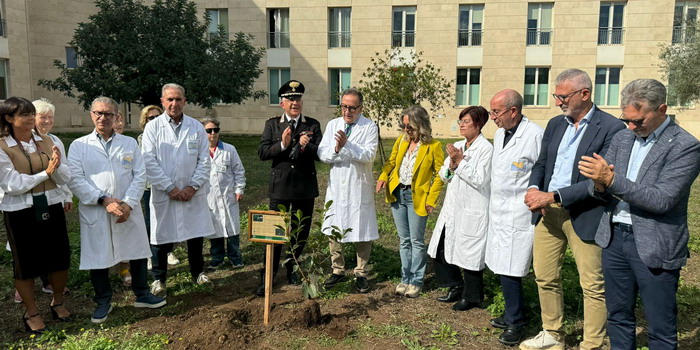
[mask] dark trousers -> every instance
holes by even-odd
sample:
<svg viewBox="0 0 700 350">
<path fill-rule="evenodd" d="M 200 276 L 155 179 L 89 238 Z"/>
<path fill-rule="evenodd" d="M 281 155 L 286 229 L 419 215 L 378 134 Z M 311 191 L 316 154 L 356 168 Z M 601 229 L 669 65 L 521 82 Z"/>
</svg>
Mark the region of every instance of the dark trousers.
<svg viewBox="0 0 700 350">
<path fill-rule="evenodd" d="M 522 285 L 522 277 L 517 277 L 500 275 L 500 281 L 505 303 L 505 311 L 504 316 L 506 324 L 511 325 L 521 325 L 525 323 L 525 318 L 523 313 L 524 299 Z"/>
<path fill-rule="evenodd" d="M 152 272 L 154 279 L 160 280 L 161 282 L 165 282 L 167 277 L 167 254 L 173 251 L 173 243 L 165 243 L 167 244 L 155 245 L 151 245 L 152 257 Z M 190 271 L 193 281 L 197 279 L 200 273 L 203 272 L 204 263 L 203 256 L 203 237 L 198 237 L 187 240 L 187 249 Z"/>
<path fill-rule="evenodd" d="M 279 205 L 284 205 L 287 211 L 291 211 L 295 213 L 298 209 L 302 211 L 303 217 L 308 216 L 309 218 L 302 222 L 303 226 L 296 239 L 292 238 L 290 241 L 290 247 L 299 244 L 294 251 L 294 256 L 298 259 L 301 255 L 304 247 L 308 238 L 312 222 L 312 216 L 314 208 L 314 199 L 286 200 L 274 199 L 270 198 L 270 210 L 274 210 L 277 211 Z M 283 248 L 288 249 L 286 245 L 278 244 L 274 244 L 273 263 L 273 274 L 276 274 L 279 269 L 279 263 L 282 251 Z M 294 261 L 291 260 L 284 265 L 287 269 L 287 275 L 291 276 Z M 263 263 L 263 269 L 261 273 L 264 277 L 265 266 Z M 292 258 L 292 254 L 286 254 L 287 258 Z M 292 225 L 292 230 L 295 230 L 295 225 Z"/>
<path fill-rule="evenodd" d="M 224 257 L 227 256 L 230 262 L 236 265 L 243 263 L 242 257 L 239 245 L 240 245 L 240 235 L 236 235 L 225 238 L 224 237 L 218 238 L 210 239 L 210 248 L 211 260 L 210 265 L 216 265 L 220 264 L 224 261 Z"/>
<path fill-rule="evenodd" d="M 483 270 L 477 271 L 462 269 L 456 265 L 450 264 L 445 261 L 444 248 L 445 229 L 443 228 L 438 247 L 436 258 L 434 262 L 438 283 L 440 287 L 463 287 L 462 298 L 469 302 L 476 303 L 482 302 L 484 298 Z"/>
<path fill-rule="evenodd" d="M 602 263 L 605 282 L 605 294 L 608 313 L 608 321 L 607 332 L 610 339 L 611 349 L 636 349 L 635 329 L 636 322 L 634 310 L 638 291 L 641 297 L 648 326 L 648 347 L 655 350 L 668 349 L 677 349 L 678 345 L 677 336 L 677 308 L 676 297 L 680 270 L 667 270 L 659 268 L 648 268 L 640 259 L 631 227 L 615 224 L 612 233 L 612 239 L 609 247 L 602 251 Z"/>
<path fill-rule="evenodd" d="M 95 297 L 92 299 L 99 305 L 104 305 L 111 302 L 113 293 L 109 278 L 109 268 L 101 269 L 90 270 L 90 274 L 91 282 L 95 291 Z M 137 297 L 145 296 L 149 294 L 149 287 L 147 281 L 147 260 L 145 259 L 131 260 L 130 263 L 130 269 L 132 277 L 132 290 Z"/>
<path fill-rule="evenodd" d="M 146 229 L 149 241 L 150 243 L 150 201 L 151 193 L 150 189 L 146 189 L 143 194 L 141 202 L 142 205 L 144 218 L 146 226 Z"/>
</svg>

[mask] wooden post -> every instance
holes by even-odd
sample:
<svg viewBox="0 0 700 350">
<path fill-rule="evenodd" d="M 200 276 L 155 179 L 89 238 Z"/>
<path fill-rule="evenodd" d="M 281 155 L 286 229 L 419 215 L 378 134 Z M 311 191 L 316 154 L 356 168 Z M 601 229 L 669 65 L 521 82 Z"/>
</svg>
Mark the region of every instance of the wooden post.
<svg viewBox="0 0 700 350">
<path fill-rule="evenodd" d="M 269 243 L 266 246 L 266 257 L 265 280 L 265 291 L 264 314 L 264 324 L 267 325 L 269 324 L 269 317 L 271 305 L 271 298 L 273 282 L 273 255 L 274 245 Z"/>
</svg>

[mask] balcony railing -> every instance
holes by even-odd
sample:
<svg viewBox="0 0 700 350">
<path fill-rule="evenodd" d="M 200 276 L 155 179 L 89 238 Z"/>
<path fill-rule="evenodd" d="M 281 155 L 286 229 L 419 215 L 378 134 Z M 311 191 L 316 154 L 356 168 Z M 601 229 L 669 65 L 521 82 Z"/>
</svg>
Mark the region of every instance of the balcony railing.
<svg viewBox="0 0 700 350">
<path fill-rule="evenodd" d="M 415 47 L 415 31 L 394 31 L 392 34 L 392 47 Z"/>
<path fill-rule="evenodd" d="M 599 28 L 598 39 L 598 45 L 622 45 L 624 42 L 624 28 L 620 27 L 605 27 Z"/>
<path fill-rule="evenodd" d="M 459 30 L 458 35 L 458 46 L 481 46 L 482 38 L 482 30 Z"/>
<path fill-rule="evenodd" d="M 532 28 L 527 28 L 527 46 L 551 46 L 551 40 L 553 33 L 551 28 L 542 28 L 538 29 Z"/>
<path fill-rule="evenodd" d="M 329 42 L 329 48 L 351 48 L 351 31 L 329 31 L 328 44 Z"/>
<path fill-rule="evenodd" d="M 692 25 L 688 26 L 674 26 L 673 31 L 672 44 L 686 44 L 692 41 L 695 35 L 696 27 Z"/>
<path fill-rule="evenodd" d="M 268 48 L 290 48 L 290 32 L 268 32 Z"/>
</svg>

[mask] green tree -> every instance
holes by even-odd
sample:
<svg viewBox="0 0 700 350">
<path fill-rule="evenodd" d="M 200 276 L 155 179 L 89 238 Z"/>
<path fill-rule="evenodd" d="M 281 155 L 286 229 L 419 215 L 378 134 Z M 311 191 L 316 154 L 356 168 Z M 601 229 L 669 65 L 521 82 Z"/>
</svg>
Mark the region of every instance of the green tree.
<svg viewBox="0 0 700 350">
<path fill-rule="evenodd" d="M 453 97 L 452 84 L 453 80 L 449 80 L 442 75 L 442 69 L 422 59 L 422 52 L 412 52 L 409 58 L 404 57 L 399 49 L 395 48 L 385 51 L 383 56 L 377 51 L 371 61 L 371 65 L 362 75 L 359 88 L 364 96 L 363 114 L 373 120 L 379 125 L 390 127 L 397 121 L 403 109 L 410 106 L 427 104 L 433 116 L 451 102 Z"/>
<path fill-rule="evenodd" d="M 186 0 L 155 0 L 151 6 L 144 5 L 143 0 L 96 0 L 98 13 L 89 17 L 89 23 L 79 23 L 70 44 L 75 50 L 80 62 L 78 68 L 69 68 L 59 60 L 54 60 L 53 64 L 60 72 L 56 79 L 39 79 L 39 85 L 51 90 L 62 91 L 66 96 L 75 97 L 87 108 L 95 97 L 102 95 L 111 97 L 121 102 L 129 102 L 141 104 L 158 104 L 160 95 L 160 88 L 166 83 L 173 82 L 186 86 L 188 102 L 204 107 L 209 107 L 218 102 L 238 104 L 249 98 L 257 99 L 266 96 L 265 91 L 253 89 L 253 83 L 263 72 L 258 66 L 264 53 L 264 48 L 256 48 L 251 45 L 252 36 L 241 32 L 234 34 L 232 40 L 228 40 L 228 35 L 220 25 L 218 35 L 205 36 L 211 19 L 206 14 L 202 21 L 198 21 L 196 3 Z"/>
<path fill-rule="evenodd" d="M 697 31 L 697 27 L 690 27 L 685 30 L 682 43 L 676 44 L 663 44 L 659 56 L 661 60 L 661 69 L 665 79 L 669 82 L 668 91 L 668 101 L 674 105 L 683 106 L 687 106 L 700 98 L 700 62 L 700 35 L 696 35 Z"/>
</svg>

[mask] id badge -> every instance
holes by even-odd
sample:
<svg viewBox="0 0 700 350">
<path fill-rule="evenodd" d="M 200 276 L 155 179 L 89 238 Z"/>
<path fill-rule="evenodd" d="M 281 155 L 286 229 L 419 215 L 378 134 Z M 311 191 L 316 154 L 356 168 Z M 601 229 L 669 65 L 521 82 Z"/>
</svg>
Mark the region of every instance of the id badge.
<svg viewBox="0 0 700 350">
<path fill-rule="evenodd" d="M 196 139 L 188 139 L 187 142 L 187 148 L 188 154 L 197 154 L 198 152 L 198 140 Z"/>
<path fill-rule="evenodd" d="M 525 159 L 518 159 L 520 160 L 513 161 L 510 168 L 511 172 L 515 174 L 516 177 L 521 177 L 526 175 L 528 171 L 528 167 L 527 160 Z"/>
<path fill-rule="evenodd" d="M 47 221 L 50 218 L 48 201 L 45 194 L 38 195 L 33 195 L 33 206 L 35 213 L 35 217 L 37 222 Z"/>
<path fill-rule="evenodd" d="M 216 165 L 215 168 L 218 173 L 226 173 L 228 168 L 228 166 L 226 165 Z"/>
<path fill-rule="evenodd" d="M 134 156 L 132 152 L 125 152 L 120 155 L 120 160 L 121 164 L 124 169 L 132 169 L 133 167 L 133 162 Z"/>
</svg>

